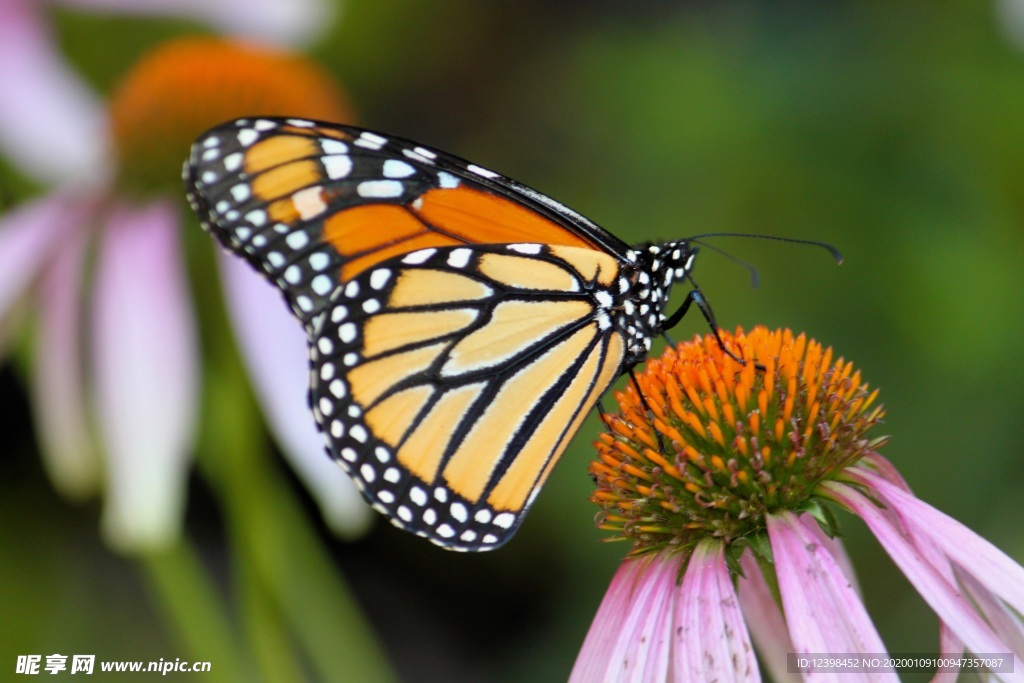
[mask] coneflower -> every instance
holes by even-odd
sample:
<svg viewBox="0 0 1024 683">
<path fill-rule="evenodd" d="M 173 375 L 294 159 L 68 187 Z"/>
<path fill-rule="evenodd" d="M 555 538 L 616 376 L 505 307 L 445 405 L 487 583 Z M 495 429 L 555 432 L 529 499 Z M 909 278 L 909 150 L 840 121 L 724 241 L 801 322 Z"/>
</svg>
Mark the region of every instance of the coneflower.
<svg viewBox="0 0 1024 683">
<path fill-rule="evenodd" d="M 797 672 L 787 654 L 885 654 L 885 648 L 857 592 L 831 510 L 836 504 L 860 516 L 941 620 L 941 652 L 955 656 L 965 651 L 1005 655 L 989 672 L 1010 680 L 1021 656 L 1024 570 L 985 540 L 914 496 L 890 463 L 875 451 L 887 438 L 868 436 L 885 412 L 853 366 L 806 336 L 759 328 L 722 335 L 725 346 L 747 362 L 743 365 L 724 353 L 714 337 L 700 338 L 668 350 L 636 377 L 643 399 L 632 385 L 617 395 L 621 412 L 605 418 L 609 430 L 597 441 L 598 457 L 590 466 L 598 486 L 592 500 L 601 506 L 597 525 L 632 544 L 598 611 L 573 670 L 572 681 L 755 681 L 761 678 L 753 644 L 777 677 L 802 673 L 816 680 L 897 680 L 893 669 L 866 667 L 851 673 L 809 668 Z"/>
</svg>

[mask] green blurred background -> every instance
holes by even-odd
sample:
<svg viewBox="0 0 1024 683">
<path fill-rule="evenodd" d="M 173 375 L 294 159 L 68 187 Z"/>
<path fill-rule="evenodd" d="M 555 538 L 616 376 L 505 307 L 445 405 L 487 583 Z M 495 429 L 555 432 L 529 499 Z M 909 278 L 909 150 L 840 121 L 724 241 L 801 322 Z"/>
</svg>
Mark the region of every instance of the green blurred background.
<svg viewBox="0 0 1024 683">
<path fill-rule="evenodd" d="M 1018 560 L 1024 560 L 1021 430 L 1024 393 L 1024 25 L 1012 26 L 991 2 L 543 2 L 347 0 L 334 27 L 310 52 L 347 87 L 363 124 L 448 150 L 529 184 L 586 214 L 628 241 L 675 238 L 703 232 L 740 231 L 824 240 L 839 246 L 847 260 L 837 268 L 823 251 L 735 238 L 713 242 L 759 267 L 763 285 L 752 291 L 745 272 L 717 254 L 704 253 L 695 274 L 723 326 L 787 326 L 815 337 L 858 365 L 889 411 L 883 430 L 893 438 L 884 450 L 920 497 L 976 529 Z M 340 576 L 349 583 L 402 681 L 563 681 L 626 546 L 599 542 L 586 467 L 599 423 L 590 417 L 514 540 L 497 553 L 469 556 L 445 552 L 379 521 L 365 539 L 342 543 L 319 529 Z M 185 656 L 173 630 L 153 602 L 146 572 L 102 545 L 96 505 L 71 505 L 53 492 L 38 460 L 21 369 L 8 363 L 0 371 L 0 670 L 10 672 L 16 653 L 95 652 L 106 658 L 153 659 Z M 53 15 L 63 50 L 85 79 L 105 94 L 138 56 L 161 39 L 198 28 L 181 22 L 103 17 L 60 11 Z M 844 528 L 869 608 L 891 652 L 936 650 L 936 620 L 858 521 L 844 516 Z M 225 595 L 232 592 L 219 507 L 198 475 L 189 494 L 188 532 Z M 311 524 L 320 525 L 318 512 L 279 459 L 273 465 L 304 503 Z M 694 314 L 675 332 L 678 339 L 705 330 Z M 15 201 L 29 185 L 4 170 Z"/>
</svg>

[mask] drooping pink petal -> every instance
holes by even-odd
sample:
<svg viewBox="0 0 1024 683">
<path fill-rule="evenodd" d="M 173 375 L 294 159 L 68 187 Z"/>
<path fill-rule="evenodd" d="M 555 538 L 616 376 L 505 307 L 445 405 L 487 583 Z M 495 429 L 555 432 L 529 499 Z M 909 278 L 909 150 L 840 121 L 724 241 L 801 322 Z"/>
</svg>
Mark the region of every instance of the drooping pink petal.
<svg viewBox="0 0 1024 683">
<path fill-rule="evenodd" d="M 108 460 L 108 494 L 105 499 L 104 528 L 109 540 L 117 547 L 131 551 L 159 547 L 173 540 L 179 532 L 184 500 L 189 451 L 197 405 L 198 368 L 195 330 L 178 243 L 177 213 L 168 202 L 160 201 L 140 208 L 121 205 L 113 208 L 101 246 L 96 269 L 92 332 L 98 417 Z"/>
<path fill-rule="evenodd" d="M 914 532 L 926 537 L 943 551 L 951 561 L 975 577 L 978 581 L 1020 613 L 1024 615 L 1024 567 L 1018 564 L 988 541 L 959 522 L 872 472 L 858 468 L 851 471 L 859 479 L 878 492 L 891 507 L 898 510 L 902 518 L 912 524 Z"/>
<path fill-rule="evenodd" d="M 744 552 L 740 564 L 745 576 L 738 580 L 738 594 L 745 619 L 753 642 L 763 663 L 771 674 L 771 679 L 777 683 L 799 683 L 803 680 L 800 674 L 788 672 L 787 654 L 795 651 L 790 639 L 784 618 L 761 572 L 759 565 L 751 552 Z"/>
<path fill-rule="evenodd" d="M 668 680 L 677 681 L 760 681 L 760 671 L 725 561 L 724 548 L 720 542 L 706 541 L 699 544 L 694 550 L 684 576 L 675 608 L 674 627 L 671 634 L 672 640 L 673 665 Z M 657 677 L 643 680 L 662 680 Z"/>
<path fill-rule="evenodd" d="M 965 589 L 970 599 L 976 606 L 983 617 L 993 628 L 1000 640 L 1006 643 L 1018 657 L 1024 658 L 1024 625 L 1020 616 L 1015 614 L 1002 603 L 997 596 L 986 588 L 971 575 L 962 571 L 957 571 L 957 580 Z"/>
<path fill-rule="evenodd" d="M 0 217 L 0 328 L 11 308 L 25 293 L 29 285 L 40 275 L 45 264 L 62 246 L 69 232 L 77 222 L 84 223 L 88 218 L 84 203 L 77 203 L 62 194 L 56 193 L 45 198 L 28 203 Z"/>
<path fill-rule="evenodd" d="M 300 324 L 289 312 L 279 292 L 239 259 L 222 254 L 219 261 L 224 291 L 237 340 L 264 413 L 282 450 L 306 485 L 315 496 L 328 523 L 343 536 L 351 537 L 363 532 L 371 522 L 373 516 L 352 481 L 325 452 L 325 438 L 318 430 L 308 405 L 309 366 L 306 336 Z"/>
<path fill-rule="evenodd" d="M 898 526 L 869 499 L 854 488 L 838 482 L 827 482 L 822 485 L 839 502 L 845 505 L 861 517 L 886 551 L 923 598 L 938 615 L 974 653 L 1009 653 L 1008 648 L 961 594 L 957 587 L 946 580 L 941 571 L 929 563 Z M 1018 658 L 1015 669 L 1019 674 L 999 674 L 1004 678 L 1024 681 L 1024 671 Z M 949 533 L 963 542 L 967 539 L 950 527 L 937 526 L 936 534 Z M 888 495 L 899 490 L 887 484 L 890 489 L 881 497 L 891 507 L 897 503 Z M 876 476 L 871 475 L 873 492 L 879 494 L 876 483 L 888 484 Z M 976 541 L 968 544 L 969 548 L 958 552 L 970 552 L 971 548 L 978 550 L 980 544 Z M 910 520 L 916 515 L 906 507 L 901 512 Z M 858 470 L 856 476 L 862 480 L 870 474 Z"/>
<path fill-rule="evenodd" d="M 104 131 L 101 105 L 97 99 L 69 68 L 56 51 L 53 39 L 39 14 L 44 3 L 37 0 L 0 0 L 0 140 L 0 149 L 26 173 L 44 182 L 95 177 L 103 160 Z"/>
<path fill-rule="evenodd" d="M 83 270 L 87 240 L 86 231 L 80 230 L 61 241 L 39 284 L 37 297 L 38 305 L 37 338 L 34 346 L 32 394 L 34 416 L 40 440 L 44 465 L 57 489 L 69 497 L 80 499 L 98 492 L 102 478 L 102 464 L 89 426 L 84 393 L 83 342 L 82 338 Z"/>
<path fill-rule="evenodd" d="M 600 606 L 578 656 L 570 678 L 571 683 L 646 681 L 665 681 L 670 659 L 665 644 L 669 639 L 672 626 L 673 605 L 678 589 L 676 578 L 680 565 L 679 557 L 650 554 L 636 558 L 627 558 L 619 568 Z"/>
<path fill-rule="evenodd" d="M 855 590 L 830 552 L 791 512 L 767 517 L 767 524 L 785 615 L 796 654 L 854 653 L 879 654 L 886 652 L 885 647 Z M 807 674 L 806 681 L 850 681 L 850 674 L 824 671 Z M 860 680 L 897 681 L 896 673 L 878 671 L 858 674 Z"/>
<path fill-rule="evenodd" d="M 64 4 L 86 9 L 148 15 L 182 17 L 201 20 L 228 34 L 286 44 L 302 44 L 323 33 L 332 20 L 334 7 L 322 0 L 219 0 L 213 3 L 206 0 L 59 0 Z"/>
<path fill-rule="evenodd" d="M 882 512 L 891 518 L 899 527 L 928 563 L 932 565 L 951 585 L 956 583 L 953 567 L 939 547 L 915 531 L 913 525 L 903 519 L 898 508 L 890 508 Z M 883 478 L 902 490 L 911 493 L 910 487 L 896 468 L 885 457 L 873 452 L 864 457 L 861 462 L 861 466 L 869 466 L 879 473 Z M 939 652 L 950 657 L 958 656 L 964 652 L 964 645 L 962 641 L 944 620 L 939 619 Z M 935 672 L 933 683 L 954 683 L 959 677 L 959 672 L 951 669 Z"/>
</svg>

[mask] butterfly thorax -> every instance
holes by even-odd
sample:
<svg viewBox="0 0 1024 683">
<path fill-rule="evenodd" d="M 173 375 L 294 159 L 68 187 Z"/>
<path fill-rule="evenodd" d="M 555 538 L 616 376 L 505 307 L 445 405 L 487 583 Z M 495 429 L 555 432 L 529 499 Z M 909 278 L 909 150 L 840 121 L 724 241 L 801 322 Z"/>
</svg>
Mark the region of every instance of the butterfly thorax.
<svg viewBox="0 0 1024 683">
<path fill-rule="evenodd" d="M 621 292 L 621 315 L 617 321 L 628 339 L 625 363 L 630 366 L 643 361 L 649 352 L 653 339 L 664 332 L 666 319 L 665 311 L 673 283 L 685 279 L 690 272 L 697 250 L 684 240 L 668 242 L 635 245 L 627 254 L 628 263 L 623 266 L 620 276 L 620 288 L 625 285 L 625 290 Z"/>
</svg>

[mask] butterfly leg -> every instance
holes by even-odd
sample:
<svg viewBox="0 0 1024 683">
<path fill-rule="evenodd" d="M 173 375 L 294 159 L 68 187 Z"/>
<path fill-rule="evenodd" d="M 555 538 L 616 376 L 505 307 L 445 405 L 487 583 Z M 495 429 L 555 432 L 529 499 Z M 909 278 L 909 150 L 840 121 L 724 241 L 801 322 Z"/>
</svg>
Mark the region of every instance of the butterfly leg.
<svg viewBox="0 0 1024 683">
<path fill-rule="evenodd" d="M 746 365 L 746 360 L 737 356 L 727 348 L 720 336 L 719 328 L 711 308 L 698 286 L 694 282 L 694 289 L 689 291 L 683 303 L 666 321 L 663 330 L 671 329 L 679 323 L 688 311 L 691 304 L 696 304 L 709 326 L 721 350 L 731 358 L 742 365 Z M 755 364 L 756 369 L 764 369 L 760 364 Z"/>
</svg>

